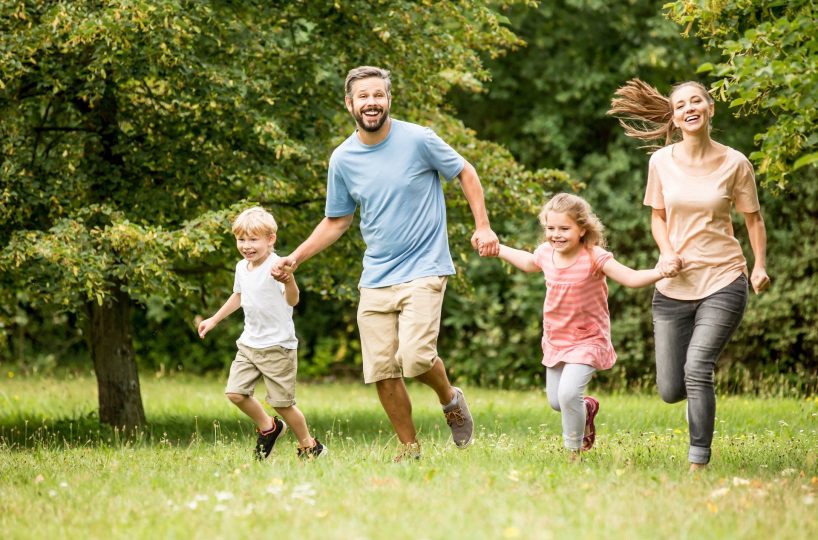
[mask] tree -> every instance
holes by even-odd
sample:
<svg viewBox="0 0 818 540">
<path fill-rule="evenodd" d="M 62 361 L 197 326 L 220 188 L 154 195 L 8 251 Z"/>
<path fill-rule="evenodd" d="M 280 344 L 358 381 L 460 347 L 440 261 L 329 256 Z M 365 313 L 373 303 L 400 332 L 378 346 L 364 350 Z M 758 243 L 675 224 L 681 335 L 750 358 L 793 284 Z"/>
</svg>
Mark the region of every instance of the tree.
<svg viewBox="0 0 818 540">
<path fill-rule="evenodd" d="M 762 177 L 764 184 L 784 190 L 792 173 L 806 166 L 818 164 L 818 33 L 818 5 L 812 0 L 730 0 L 719 2 L 695 2 L 688 0 L 679 0 L 667 6 L 671 18 L 684 26 L 685 36 L 695 27 L 697 34 L 711 47 L 722 51 L 721 61 L 703 63 L 699 69 L 718 78 L 711 87 L 723 101 L 728 99 L 737 116 L 759 114 L 774 119 L 765 130 L 755 136 L 760 149 L 750 155 Z"/>
<path fill-rule="evenodd" d="M 367 63 L 390 67 L 395 75 L 396 116 L 431 124 L 476 163 L 492 188 L 496 207 L 510 214 L 528 203 L 519 193 L 544 186 L 552 176 L 527 172 L 498 146 L 478 141 L 474 134 L 442 111 L 446 93 L 454 85 L 474 86 L 487 77 L 478 53 L 496 55 L 519 44 L 497 13 L 480 2 L 441 3 L 421 2 L 198 1 L 155 0 L 65 1 L 0 1 L 0 134 L 2 163 L 0 284 L 6 322 L 21 304 L 33 309 L 58 308 L 82 314 L 99 389 L 100 421 L 116 426 L 137 427 L 145 422 L 132 343 L 131 310 L 149 304 L 167 305 L 207 284 L 206 272 L 228 268 L 225 237 L 230 217 L 244 201 L 260 201 L 274 211 L 290 245 L 305 237 L 323 210 L 326 163 L 333 147 L 352 130 L 341 100 L 343 77 L 351 66 Z M 349 234 L 339 247 L 322 256 L 304 282 L 305 287 L 338 296 L 350 295 L 357 277 L 347 261 L 359 258 L 360 240 Z M 466 215 L 463 198 L 450 198 L 454 215 Z M 466 227 L 453 219 L 452 237 L 463 235 Z"/>
</svg>

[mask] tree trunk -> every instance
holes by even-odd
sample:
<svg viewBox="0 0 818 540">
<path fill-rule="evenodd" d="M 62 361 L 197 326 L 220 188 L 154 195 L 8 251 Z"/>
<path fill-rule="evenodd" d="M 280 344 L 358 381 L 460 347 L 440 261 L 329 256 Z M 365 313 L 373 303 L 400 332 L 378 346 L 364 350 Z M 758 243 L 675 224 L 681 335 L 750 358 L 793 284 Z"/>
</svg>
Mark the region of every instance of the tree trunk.
<svg viewBox="0 0 818 540">
<path fill-rule="evenodd" d="M 130 327 L 130 305 L 128 295 L 116 286 L 110 297 L 101 306 L 96 302 L 89 302 L 88 309 L 90 328 L 88 338 L 98 386 L 100 422 L 129 431 L 145 425 L 145 417 Z"/>
</svg>

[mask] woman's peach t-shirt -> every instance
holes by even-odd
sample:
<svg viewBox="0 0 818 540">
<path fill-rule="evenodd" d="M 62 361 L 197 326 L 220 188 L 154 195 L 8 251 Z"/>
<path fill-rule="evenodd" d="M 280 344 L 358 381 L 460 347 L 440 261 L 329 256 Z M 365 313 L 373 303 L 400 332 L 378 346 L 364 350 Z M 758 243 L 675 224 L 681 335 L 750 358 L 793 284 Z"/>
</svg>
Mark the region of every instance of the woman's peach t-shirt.
<svg viewBox="0 0 818 540">
<path fill-rule="evenodd" d="M 757 212 L 760 208 L 752 165 L 742 153 L 728 147 L 722 164 L 708 174 L 697 176 L 683 170 L 673 157 L 674 144 L 658 150 L 651 156 L 644 204 L 655 209 L 665 209 L 670 244 L 683 260 L 684 267 L 677 277 L 660 280 L 656 285 L 657 290 L 666 296 L 680 300 L 694 300 L 706 297 L 731 283 L 741 274 L 747 274 L 747 264 L 740 245 L 734 234 L 731 216 L 731 206 L 744 213 Z"/>
</svg>

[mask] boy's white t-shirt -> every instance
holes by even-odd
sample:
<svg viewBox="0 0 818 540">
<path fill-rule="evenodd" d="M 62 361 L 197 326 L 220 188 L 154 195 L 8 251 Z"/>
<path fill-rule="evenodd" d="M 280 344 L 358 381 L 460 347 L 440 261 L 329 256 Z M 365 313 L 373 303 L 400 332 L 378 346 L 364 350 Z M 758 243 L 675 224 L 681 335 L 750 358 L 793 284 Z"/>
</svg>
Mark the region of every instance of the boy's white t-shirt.
<svg viewBox="0 0 818 540">
<path fill-rule="evenodd" d="M 270 273 L 272 265 L 280 258 L 272 252 L 263 263 L 252 271 L 248 270 L 248 260 L 242 260 L 237 263 L 233 291 L 241 295 L 241 306 L 244 312 L 244 330 L 238 341 L 245 346 L 258 349 L 279 346 L 288 349 L 297 349 L 297 339 L 292 318 L 293 308 L 287 304 L 284 293 L 285 288 L 284 284 L 275 280 Z"/>
</svg>

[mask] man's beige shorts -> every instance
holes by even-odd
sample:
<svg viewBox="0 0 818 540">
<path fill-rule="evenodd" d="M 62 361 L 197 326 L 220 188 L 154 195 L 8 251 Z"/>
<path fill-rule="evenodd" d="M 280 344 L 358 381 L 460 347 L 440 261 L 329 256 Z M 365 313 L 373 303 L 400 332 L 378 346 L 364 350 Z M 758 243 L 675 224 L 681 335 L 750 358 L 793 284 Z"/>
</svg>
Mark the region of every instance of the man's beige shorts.
<svg viewBox="0 0 818 540">
<path fill-rule="evenodd" d="M 262 349 L 256 349 L 237 343 L 238 351 L 234 360 L 231 365 L 225 392 L 252 396 L 259 378 L 263 379 L 267 393 L 266 400 L 272 407 L 287 407 L 295 405 L 295 385 L 297 369 L 297 351 L 293 349 L 288 349 L 278 346 Z"/>
<path fill-rule="evenodd" d="M 441 319 L 441 311 L 447 280 L 447 276 L 433 276 L 415 279 L 409 282 L 381 288 L 361 288 L 357 319 L 360 333 L 365 384 L 391 378 L 415 377 L 430 370 L 438 358 L 437 345 Z"/>
</svg>

